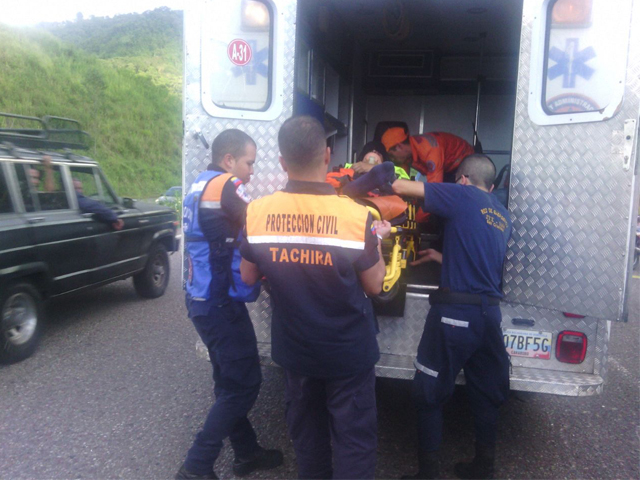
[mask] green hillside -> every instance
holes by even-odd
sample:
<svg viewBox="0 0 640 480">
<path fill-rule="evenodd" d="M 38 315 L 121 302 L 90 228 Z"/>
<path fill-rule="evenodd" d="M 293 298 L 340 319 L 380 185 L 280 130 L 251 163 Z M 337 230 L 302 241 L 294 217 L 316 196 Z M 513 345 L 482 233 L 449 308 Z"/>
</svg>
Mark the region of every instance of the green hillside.
<svg viewBox="0 0 640 480">
<path fill-rule="evenodd" d="M 35 116 L 52 115 L 76 119 L 93 138 L 94 146 L 88 154 L 100 163 L 119 195 L 141 198 L 158 196 L 169 186 L 181 183 L 181 13 L 161 9 L 152 12 L 119 16 L 112 19 L 93 19 L 42 28 L 15 29 L 0 24 L 0 111 Z M 172 30 L 156 18 L 180 18 Z"/>
<path fill-rule="evenodd" d="M 100 17 L 42 26 L 64 42 L 71 43 L 88 53 L 92 53 L 102 59 L 108 59 L 116 68 L 125 67 L 139 75 L 148 76 L 155 84 L 166 86 L 175 94 L 181 95 L 182 81 L 182 40 L 183 18 L 181 11 L 170 10 L 167 6 L 140 14 L 130 14 L 118 15 L 112 18 Z"/>
</svg>

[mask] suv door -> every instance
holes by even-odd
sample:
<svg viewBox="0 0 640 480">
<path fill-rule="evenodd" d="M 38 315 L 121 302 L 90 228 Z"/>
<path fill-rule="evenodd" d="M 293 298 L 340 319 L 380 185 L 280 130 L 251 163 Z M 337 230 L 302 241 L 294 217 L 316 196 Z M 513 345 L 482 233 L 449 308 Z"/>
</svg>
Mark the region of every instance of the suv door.
<svg viewBox="0 0 640 480">
<path fill-rule="evenodd" d="M 25 270 L 33 271 L 37 262 L 33 248 L 33 239 L 32 230 L 29 224 L 19 212 L 18 205 L 21 201 L 15 195 L 15 191 L 9 188 L 11 175 L 11 164 L 7 162 L 0 162 L 0 288 L 1 290 L 12 277 L 23 274 Z"/>
<path fill-rule="evenodd" d="M 25 209 L 25 220 L 31 225 L 37 258 L 46 265 L 50 284 L 50 295 L 57 295 L 75 290 L 94 283 L 92 271 L 96 265 L 95 230 L 92 220 L 81 216 L 78 211 L 71 208 L 72 203 L 71 199 L 72 189 L 61 173 L 61 165 L 51 164 L 49 177 L 46 169 L 41 163 L 24 161 L 15 163 L 15 172 Z M 50 179 L 50 185 L 45 186 Z"/>
<path fill-rule="evenodd" d="M 142 256 L 141 234 L 138 221 L 130 211 L 123 208 L 96 166 L 68 166 L 74 186 L 82 189 L 81 193 L 89 199 L 99 202 L 116 213 L 124 223 L 123 228 L 118 231 L 114 230 L 112 225 L 97 220 L 94 214 L 79 212 L 82 216 L 92 221 L 95 234 L 97 263 L 94 273 L 94 282 L 101 282 L 116 278 L 130 275 L 141 268 Z"/>
</svg>

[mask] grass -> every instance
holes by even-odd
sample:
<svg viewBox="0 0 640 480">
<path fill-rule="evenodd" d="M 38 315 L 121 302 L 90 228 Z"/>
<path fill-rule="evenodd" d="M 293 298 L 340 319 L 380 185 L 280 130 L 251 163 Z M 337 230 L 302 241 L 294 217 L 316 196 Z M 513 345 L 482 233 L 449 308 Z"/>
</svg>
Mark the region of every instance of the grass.
<svg viewBox="0 0 640 480">
<path fill-rule="evenodd" d="M 50 115 L 76 119 L 92 137 L 94 143 L 87 155 L 98 161 L 119 195 L 138 198 L 159 196 L 169 186 L 181 184 L 181 87 L 176 80 L 175 70 L 166 75 L 162 75 L 163 69 L 162 55 L 146 58 L 142 56 L 110 58 L 100 58 L 60 39 L 41 29 L 14 29 L 0 24 L 0 112 L 40 117 Z M 176 64 L 174 53 L 167 53 L 168 63 Z"/>
</svg>

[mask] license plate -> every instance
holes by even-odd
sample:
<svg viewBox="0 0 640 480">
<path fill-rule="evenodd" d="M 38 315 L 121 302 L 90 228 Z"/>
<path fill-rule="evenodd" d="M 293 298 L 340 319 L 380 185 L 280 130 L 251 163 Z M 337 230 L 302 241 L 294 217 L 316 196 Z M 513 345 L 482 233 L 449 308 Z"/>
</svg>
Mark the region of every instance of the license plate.
<svg viewBox="0 0 640 480">
<path fill-rule="evenodd" d="M 509 354 L 513 356 L 543 359 L 547 360 L 550 359 L 551 351 L 552 333 L 522 330 L 506 329 L 503 332 L 503 337 L 506 349 Z"/>
</svg>

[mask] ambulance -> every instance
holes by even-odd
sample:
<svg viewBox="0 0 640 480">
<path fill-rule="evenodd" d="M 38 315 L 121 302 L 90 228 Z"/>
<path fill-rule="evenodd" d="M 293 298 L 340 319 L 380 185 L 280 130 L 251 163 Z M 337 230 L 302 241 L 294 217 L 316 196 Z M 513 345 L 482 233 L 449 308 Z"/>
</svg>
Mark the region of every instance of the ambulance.
<svg viewBox="0 0 640 480">
<path fill-rule="evenodd" d="M 325 125 L 335 167 L 352 162 L 364 144 L 374 138 L 382 127 L 404 122 L 411 134 L 436 131 L 453 133 L 482 148 L 500 172 L 496 190 L 502 192 L 514 225 L 503 270 L 503 327 L 505 346 L 511 357 L 511 389 L 581 397 L 601 393 L 605 384 L 611 321 L 627 321 L 638 202 L 637 136 L 640 107 L 640 0 L 192 0 L 184 10 L 183 191 L 210 162 L 210 141 L 225 128 L 240 128 L 257 142 L 258 158 L 248 190 L 255 199 L 272 193 L 285 186 L 286 177 L 278 162 L 277 130 L 293 114 L 311 114 Z M 413 362 L 429 308 L 429 293 L 438 288 L 438 267 L 431 265 L 415 272 L 405 268 L 391 302 L 376 302 L 381 358 L 376 367 L 377 376 L 410 379 L 415 373 Z M 250 307 L 263 364 L 270 364 L 270 301 L 267 288 Z M 427 244 L 428 236 L 421 236 L 418 250 Z"/>
</svg>

